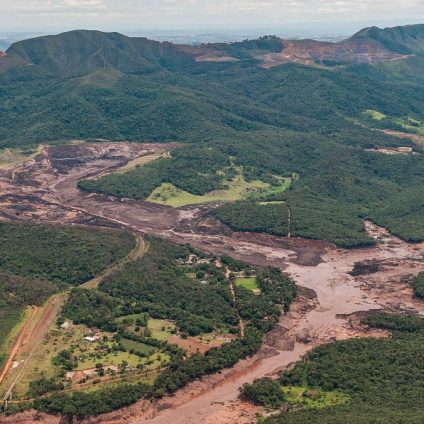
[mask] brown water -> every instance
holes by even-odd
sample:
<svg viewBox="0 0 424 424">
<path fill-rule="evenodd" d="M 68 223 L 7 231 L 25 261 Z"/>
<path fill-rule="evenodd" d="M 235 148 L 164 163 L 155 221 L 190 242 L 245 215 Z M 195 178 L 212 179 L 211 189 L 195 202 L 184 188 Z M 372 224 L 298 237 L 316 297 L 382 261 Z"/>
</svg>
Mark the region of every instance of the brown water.
<svg viewBox="0 0 424 424">
<path fill-rule="evenodd" d="M 160 412 L 156 417 L 147 421 L 156 424 L 187 424 L 244 422 L 250 418 L 235 415 L 234 411 L 242 405 L 237 400 L 238 390 L 241 385 L 256 378 L 274 374 L 278 370 L 300 359 L 309 349 L 324 342 L 362 336 L 361 332 L 351 327 L 346 319 L 339 316 L 374 309 L 390 309 L 412 310 L 424 315 L 424 303 L 411 300 L 409 287 L 403 283 L 408 275 L 424 270 L 424 249 L 415 245 L 410 245 L 392 237 L 383 230 L 368 223 L 369 233 L 381 238 L 381 244 L 374 248 L 350 251 L 339 249 L 330 251 L 323 256 L 324 262 L 316 266 L 300 266 L 294 263 L 288 263 L 286 270 L 300 285 L 314 290 L 317 295 L 318 305 L 305 313 L 295 309 L 287 316 L 281 317 L 280 324 L 291 329 L 284 337 L 288 339 L 301 334 L 307 334 L 310 343 L 295 341 L 293 350 L 278 350 L 276 355 L 258 361 L 249 367 L 220 382 L 216 387 L 180 400 L 182 404 Z M 352 269 L 355 262 L 367 261 L 373 259 L 384 264 L 381 271 L 374 274 L 354 278 L 348 274 Z M 136 417 L 130 423 L 137 423 L 144 421 L 143 417 Z M 256 250 L 262 251 L 261 246 L 256 246 Z"/>
</svg>

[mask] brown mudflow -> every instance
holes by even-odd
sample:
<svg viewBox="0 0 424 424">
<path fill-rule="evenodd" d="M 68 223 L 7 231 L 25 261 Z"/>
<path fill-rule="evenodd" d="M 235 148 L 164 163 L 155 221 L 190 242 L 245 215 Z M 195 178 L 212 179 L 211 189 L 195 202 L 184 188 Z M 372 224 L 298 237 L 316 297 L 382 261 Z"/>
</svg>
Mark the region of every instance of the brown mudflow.
<svg viewBox="0 0 424 424">
<path fill-rule="evenodd" d="M 366 311 L 381 310 L 424 314 L 424 303 L 413 300 L 408 280 L 424 269 L 424 245 L 407 244 L 370 223 L 366 223 L 367 231 L 379 242 L 374 248 L 347 250 L 337 248 L 331 243 L 247 233 L 234 233 L 211 216 L 210 211 L 215 205 L 205 205 L 179 209 L 126 199 L 120 200 L 101 195 L 82 193 L 76 188 L 77 180 L 113 170 L 140 156 L 154 153 L 158 146 L 126 143 L 97 143 L 45 148 L 36 159 L 9 171 L 0 171 L 0 218 L 7 220 L 117 227 L 128 229 L 136 233 L 154 234 L 176 242 L 187 242 L 200 249 L 218 255 L 225 254 L 259 265 L 279 266 L 292 276 L 301 287 L 299 296 L 288 314 L 282 316 L 276 329 L 266 337 L 261 353 L 252 358 L 242 361 L 234 368 L 192 383 L 177 393 L 154 404 L 144 401 L 125 409 L 85 421 L 91 423 L 148 422 L 159 424 L 250 423 L 258 409 L 240 402 L 237 398 L 239 386 L 256 378 L 275 374 L 301 358 L 310 349 L 325 342 L 369 335 L 381 337 L 388 336 L 384 331 L 369 331 L 360 326 L 360 316 Z M 33 422 L 34 412 L 28 412 L 18 417 L 4 418 L 2 422 Z M 58 417 L 45 417 L 46 422 L 60 422 Z"/>
</svg>

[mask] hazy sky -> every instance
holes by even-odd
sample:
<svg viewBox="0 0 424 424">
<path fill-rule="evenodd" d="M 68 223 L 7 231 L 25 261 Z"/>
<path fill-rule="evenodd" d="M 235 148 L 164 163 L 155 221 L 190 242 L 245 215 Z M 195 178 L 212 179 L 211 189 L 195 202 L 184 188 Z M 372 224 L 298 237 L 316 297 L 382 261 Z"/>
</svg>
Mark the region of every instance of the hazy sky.
<svg viewBox="0 0 424 424">
<path fill-rule="evenodd" d="M 81 28 L 124 31 L 158 29 L 207 29 L 232 30 L 254 28 L 283 28 L 288 24 L 314 22 L 373 22 L 384 26 L 386 22 L 403 23 L 424 21 L 424 0 L 0 0 L 0 31 L 36 31 L 45 32 Z"/>
</svg>

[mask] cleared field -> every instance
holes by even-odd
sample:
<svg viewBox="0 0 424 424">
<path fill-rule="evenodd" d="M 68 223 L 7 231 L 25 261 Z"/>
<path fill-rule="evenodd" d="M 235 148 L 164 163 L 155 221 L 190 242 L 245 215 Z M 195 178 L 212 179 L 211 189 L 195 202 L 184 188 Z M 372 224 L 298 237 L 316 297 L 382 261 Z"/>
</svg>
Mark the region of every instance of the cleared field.
<svg viewBox="0 0 424 424">
<path fill-rule="evenodd" d="M 381 121 L 386 118 L 388 117 L 382 113 L 379 112 L 375 110 L 366 110 L 364 113 L 368 116 L 377 121 Z"/>
<path fill-rule="evenodd" d="M 140 157 L 128 162 L 127 164 L 120 168 L 114 171 L 114 173 L 123 173 L 132 170 L 138 166 L 141 166 L 154 161 L 160 158 L 169 156 L 169 154 L 165 149 L 163 150 L 159 150 L 154 153 L 143 156 Z"/>
<path fill-rule="evenodd" d="M 55 359 L 62 350 L 73 350 L 73 356 L 78 357 L 78 364 L 74 371 L 80 371 L 95 368 L 97 363 L 101 363 L 105 366 L 112 365 L 118 366 L 124 362 L 133 369 L 142 363 L 144 371 L 153 371 L 171 359 L 168 354 L 160 352 L 155 352 L 155 348 L 144 344 L 121 338 L 121 344 L 128 350 L 142 351 L 150 356 L 143 358 L 129 352 L 111 351 L 112 342 L 85 342 L 84 337 L 89 329 L 84 325 L 74 325 L 65 330 L 52 329 L 37 348 L 26 365 L 19 379 L 14 392 L 15 398 L 20 399 L 26 398 L 30 382 L 44 378 L 48 379 L 61 375 L 61 369 L 59 365 L 55 365 Z M 17 356 L 17 372 L 21 364 L 22 366 L 25 356 Z M 125 375 L 118 378 L 125 380 Z M 110 333 L 104 334 L 110 337 Z"/>
<path fill-rule="evenodd" d="M 3 365 L 15 342 L 18 335 L 22 330 L 24 326 L 30 317 L 32 313 L 32 308 L 28 306 L 24 311 L 8 311 L 1 315 L 2 323 L 0 330 L 0 372 Z"/>
<path fill-rule="evenodd" d="M 245 288 L 250 290 L 256 293 L 260 293 L 260 289 L 258 285 L 256 277 L 238 277 L 240 278 L 236 278 L 235 283 L 236 285 L 245 287 Z"/>
<path fill-rule="evenodd" d="M 101 363 L 106 366 L 107 365 L 114 365 L 119 366 L 123 361 L 127 362 L 129 366 L 135 367 L 141 363 L 146 362 L 146 359 L 141 358 L 136 355 L 125 352 L 114 352 L 104 355 L 100 355 L 80 360 L 76 369 L 77 370 L 83 370 L 93 368 L 99 363 Z"/>
<path fill-rule="evenodd" d="M 290 186 L 291 180 L 290 178 L 281 179 L 281 184 L 277 186 L 272 186 L 269 184 L 258 180 L 247 182 L 241 173 L 231 181 L 226 183 L 227 188 L 223 190 L 216 190 L 201 196 L 192 194 L 186 191 L 180 189 L 169 183 L 164 183 L 159 187 L 154 190 L 147 200 L 148 201 L 174 207 L 180 207 L 194 204 L 198 204 L 222 201 L 235 201 L 247 198 L 259 198 L 270 195 L 283 192 Z"/>
<path fill-rule="evenodd" d="M 160 341 L 167 341 L 172 334 L 175 329 L 175 324 L 171 321 L 163 319 L 155 319 L 149 318 L 148 321 L 147 328 L 151 331 L 150 337 L 154 338 Z M 144 314 L 134 314 L 132 315 L 124 316 L 116 319 L 117 322 L 122 323 L 125 321 L 132 321 L 132 323 L 125 328 L 132 333 L 137 334 L 135 330 L 136 324 L 137 319 L 143 318 Z"/>
<path fill-rule="evenodd" d="M 295 405 L 301 405 L 308 408 L 317 409 L 325 408 L 346 403 L 351 399 L 348 395 L 339 391 L 334 391 L 328 392 L 301 387 L 290 386 L 281 388 L 288 403 Z"/>
<path fill-rule="evenodd" d="M 148 327 L 151 331 L 152 337 L 161 341 L 167 341 L 171 335 L 173 330 L 175 329 L 175 324 L 168 320 L 153 319 L 149 319 L 148 323 Z"/>
<path fill-rule="evenodd" d="M 12 330 L 9 334 L 0 352 L 0 386 L 9 370 L 15 357 L 19 352 L 24 342 L 25 344 L 25 339 L 29 337 L 32 324 L 32 321 L 35 320 L 37 313 L 37 307 L 28 308 L 24 311 L 26 312 L 20 314 L 21 318 L 19 322 Z"/>
<path fill-rule="evenodd" d="M 124 339 L 120 339 L 120 342 L 124 347 L 126 349 L 129 351 L 133 350 L 137 352 L 142 352 L 145 354 L 150 356 L 150 355 L 154 353 L 155 349 L 155 348 L 146 344 L 131 340 L 123 338 Z"/>
</svg>

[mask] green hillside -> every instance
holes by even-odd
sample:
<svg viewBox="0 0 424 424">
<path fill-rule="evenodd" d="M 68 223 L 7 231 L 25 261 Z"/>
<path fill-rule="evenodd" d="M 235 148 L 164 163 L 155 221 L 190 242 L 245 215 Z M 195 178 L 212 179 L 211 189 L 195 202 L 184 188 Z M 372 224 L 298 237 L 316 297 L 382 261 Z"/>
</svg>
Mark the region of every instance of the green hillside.
<svg viewBox="0 0 424 424">
<path fill-rule="evenodd" d="M 424 92 L 423 76 L 424 56 L 419 53 L 406 59 L 372 65 L 351 63 L 340 66 L 305 66 L 291 63 L 266 69 L 254 57 L 257 52 L 280 52 L 282 40 L 272 36 L 239 43 L 207 45 L 195 48 L 94 31 L 76 31 L 67 33 L 22 41 L 11 46 L 6 57 L 0 59 L 0 148 L 59 142 L 71 139 L 98 139 L 165 142 L 178 141 L 184 146 L 172 152 L 172 159 L 163 159 L 125 174 L 108 176 L 98 181 L 80 182 L 82 189 L 143 200 L 166 182 L 190 194 L 200 196 L 225 187 L 238 168 L 247 182 L 256 181 L 277 186 L 280 178 L 299 177 L 284 194 L 266 196 L 246 208 L 244 217 L 231 212 L 240 206 L 227 205 L 216 215 L 233 228 L 286 234 L 285 213 L 267 214 L 270 210 L 289 207 L 293 210 L 291 234 L 329 240 L 345 247 L 369 244 L 362 222 L 368 216 L 405 239 L 414 241 L 424 239 L 423 207 L 416 200 L 424 173 L 421 148 L 408 139 L 392 137 L 374 129 L 388 129 L 419 134 L 424 120 L 423 104 Z M 396 52 L 402 47 L 418 53 L 423 48 L 422 25 L 382 30 L 368 28 L 353 36 L 373 38 Z M 239 60 L 230 62 L 197 62 L 198 49 L 202 53 L 218 50 Z M 407 156 L 385 155 L 368 149 L 387 147 L 412 147 L 416 154 Z M 287 206 L 267 206 L 270 201 L 285 201 Z M 402 221 L 397 206 L 401 200 L 406 220 Z M 15 65 L 6 66 L 5 60 L 15 60 Z M 17 65 L 20 60 L 32 65 Z"/>
<path fill-rule="evenodd" d="M 399 27 L 381 29 L 377 27 L 372 27 L 364 29 L 357 33 L 353 38 L 358 37 L 367 37 L 377 41 L 387 48 L 391 51 L 405 54 L 420 53 L 424 52 L 424 24 L 417 25 L 397 26 Z"/>
</svg>

